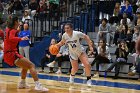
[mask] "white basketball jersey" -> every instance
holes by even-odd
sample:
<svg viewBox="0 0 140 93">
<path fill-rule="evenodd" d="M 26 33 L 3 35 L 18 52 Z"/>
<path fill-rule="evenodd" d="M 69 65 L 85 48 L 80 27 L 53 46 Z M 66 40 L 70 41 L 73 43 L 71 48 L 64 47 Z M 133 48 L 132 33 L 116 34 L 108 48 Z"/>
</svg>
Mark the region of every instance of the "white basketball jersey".
<svg viewBox="0 0 140 93">
<path fill-rule="evenodd" d="M 68 44 L 69 50 L 69 52 L 73 54 L 73 53 L 77 53 L 75 54 L 80 55 L 83 51 L 83 49 L 82 45 L 81 45 L 79 40 L 80 38 L 84 38 L 84 33 L 76 31 L 73 31 L 71 38 L 69 35 L 68 37 L 68 35 L 65 31 L 64 35 L 63 33 L 62 40 L 66 41 L 66 44 Z"/>
</svg>

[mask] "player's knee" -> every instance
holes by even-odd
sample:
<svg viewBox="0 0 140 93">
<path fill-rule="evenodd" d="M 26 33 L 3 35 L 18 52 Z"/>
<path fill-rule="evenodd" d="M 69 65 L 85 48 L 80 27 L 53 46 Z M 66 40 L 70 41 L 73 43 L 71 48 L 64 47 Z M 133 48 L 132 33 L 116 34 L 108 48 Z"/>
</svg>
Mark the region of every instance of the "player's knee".
<svg viewBox="0 0 140 93">
<path fill-rule="evenodd" d="M 32 62 L 29 67 L 29 69 L 34 68 L 35 68 L 35 66 Z"/>
</svg>

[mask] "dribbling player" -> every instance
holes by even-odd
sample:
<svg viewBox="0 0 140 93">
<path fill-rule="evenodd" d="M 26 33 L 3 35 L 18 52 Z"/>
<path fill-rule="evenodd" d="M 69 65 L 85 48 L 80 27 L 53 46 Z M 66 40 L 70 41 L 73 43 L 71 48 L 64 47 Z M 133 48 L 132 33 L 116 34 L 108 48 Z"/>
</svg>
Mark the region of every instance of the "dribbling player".
<svg viewBox="0 0 140 93">
<path fill-rule="evenodd" d="M 81 32 L 75 31 L 74 32 L 73 27 L 71 23 L 66 23 L 64 28 L 65 32 L 62 37 L 62 40 L 57 44 L 55 44 L 59 47 L 65 44 L 65 43 L 68 44 L 69 51 L 70 55 L 69 55 L 72 66 L 71 73 L 69 81 L 70 83 L 74 83 L 74 77 L 76 73 L 78 70 L 78 59 L 80 59 L 80 60 L 83 64 L 85 68 L 87 79 L 87 85 L 90 86 L 92 85 L 91 78 L 91 66 L 88 61 L 88 59 L 86 53 L 85 53 L 83 48 L 79 41 L 80 38 L 82 38 L 86 40 L 90 48 L 90 51 L 93 52 L 92 43 L 92 42 L 88 36 Z"/>
</svg>

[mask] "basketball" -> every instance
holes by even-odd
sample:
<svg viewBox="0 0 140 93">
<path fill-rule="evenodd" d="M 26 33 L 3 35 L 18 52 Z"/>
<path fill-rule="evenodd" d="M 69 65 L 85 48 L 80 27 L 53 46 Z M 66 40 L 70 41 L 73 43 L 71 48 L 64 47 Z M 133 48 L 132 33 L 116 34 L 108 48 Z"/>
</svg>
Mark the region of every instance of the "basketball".
<svg viewBox="0 0 140 93">
<path fill-rule="evenodd" d="M 59 47 L 58 49 L 57 45 L 51 45 L 49 48 L 49 52 L 53 55 L 57 55 L 59 51 Z"/>
</svg>

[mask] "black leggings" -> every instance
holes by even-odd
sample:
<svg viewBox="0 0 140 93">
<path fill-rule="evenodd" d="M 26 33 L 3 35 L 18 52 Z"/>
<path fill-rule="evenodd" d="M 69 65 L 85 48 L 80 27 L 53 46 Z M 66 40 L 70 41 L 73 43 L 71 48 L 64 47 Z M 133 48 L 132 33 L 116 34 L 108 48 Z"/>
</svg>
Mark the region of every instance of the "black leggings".
<svg viewBox="0 0 140 93">
<path fill-rule="evenodd" d="M 96 71 L 99 71 L 99 64 L 104 63 L 110 63 L 110 60 L 108 58 L 98 55 L 92 63 L 91 66 L 93 66 L 96 62 Z"/>
<path fill-rule="evenodd" d="M 66 55 L 64 56 L 57 57 L 56 56 L 55 61 L 58 62 L 58 67 L 61 67 L 62 66 L 62 62 L 65 61 L 70 61 L 69 56 L 70 55 Z M 71 69 L 72 67 L 70 62 L 70 67 L 69 72 L 71 72 Z"/>
<path fill-rule="evenodd" d="M 65 56 L 56 57 L 55 60 L 56 61 L 58 62 L 58 67 L 61 67 L 63 61 L 69 61 L 69 55 L 65 55 Z"/>
<path fill-rule="evenodd" d="M 46 62 L 50 62 L 50 59 L 45 56 L 41 59 L 41 66 L 42 70 L 44 70 L 45 64 Z"/>
</svg>

